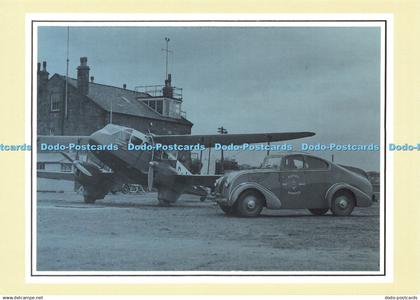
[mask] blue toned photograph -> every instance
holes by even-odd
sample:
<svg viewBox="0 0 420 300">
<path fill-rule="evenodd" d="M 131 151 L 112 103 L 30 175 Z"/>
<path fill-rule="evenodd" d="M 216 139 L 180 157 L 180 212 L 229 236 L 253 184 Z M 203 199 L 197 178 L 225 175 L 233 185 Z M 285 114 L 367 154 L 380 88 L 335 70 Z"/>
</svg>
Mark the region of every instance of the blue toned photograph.
<svg viewBox="0 0 420 300">
<path fill-rule="evenodd" d="M 35 87 L 34 134 L 37 138 L 35 198 L 33 202 L 36 214 L 34 254 L 37 274 L 100 274 L 155 276 L 165 273 L 175 276 L 223 276 L 231 274 L 250 276 L 279 276 L 291 274 L 340 275 L 382 274 L 380 220 L 384 202 L 380 189 L 384 174 L 381 160 L 386 112 L 384 96 L 385 87 L 383 27 L 370 22 L 299 22 L 295 24 L 276 22 L 214 22 L 212 26 L 195 21 L 180 25 L 175 22 L 146 23 L 102 22 L 42 22 L 35 27 L 36 36 L 33 49 L 33 83 Z"/>
</svg>

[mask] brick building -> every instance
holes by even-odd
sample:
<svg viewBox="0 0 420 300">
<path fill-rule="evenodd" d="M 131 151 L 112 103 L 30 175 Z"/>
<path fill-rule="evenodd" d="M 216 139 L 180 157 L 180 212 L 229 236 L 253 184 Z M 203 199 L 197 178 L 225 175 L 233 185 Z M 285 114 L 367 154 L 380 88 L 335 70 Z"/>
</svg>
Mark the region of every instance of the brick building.
<svg viewBox="0 0 420 300">
<path fill-rule="evenodd" d="M 86 57 L 82 57 L 77 68 L 77 78 L 68 78 L 67 83 L 64 75 L 55 74 L 49 78 L 49 74 L 46 68 L 46 61 L 42 65 L 38 62 L 37 81 L 37 106 L 37 125 L 38 135 L 88 135 L 110 123 L 126 126 L 145 132 L 149 131 L 156 134 L 190 134 L 193 124 L 185 118 L 185 114 L 181 111 L 182 99 L 182 94 L 175 93 L 176 88 L 172 87 L 170 73 L 163 86 L 143 87 L 142 91 L 127 89 L 125 85 L 118 87 L 95 83 L 93 77 L 89 77 L 89 68 Z"/>
</svg>

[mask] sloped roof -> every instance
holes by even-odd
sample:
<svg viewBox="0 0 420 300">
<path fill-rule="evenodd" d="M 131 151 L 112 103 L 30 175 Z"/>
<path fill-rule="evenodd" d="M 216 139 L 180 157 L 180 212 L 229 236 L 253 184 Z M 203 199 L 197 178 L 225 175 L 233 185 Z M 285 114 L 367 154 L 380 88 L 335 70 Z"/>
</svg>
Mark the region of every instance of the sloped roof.
<svg viewBox="0 0 420 300">
<path fill-rule="evenodd" d="M 154 99 L 149 94 L 121 88 L 92 82 L 89 82 L 89 91 L 87 97 L 93 101 L 103 109 L 107 111 L 111 111 L 111 102 L 112 104 L 112 112 L 146 118 L 155 119 L 192 125 L 191 122 L 184 118 L 173 118 L 164 116 L 158 113 L 148 106 L 137 99 L 138 98 L 149 98 Z M 68 83 L 75 88 L 77 88 L 77 80 L 70 77 Z M 65 76 L 57 75 L 62 79 L 65 80 Z"/>
</svg>

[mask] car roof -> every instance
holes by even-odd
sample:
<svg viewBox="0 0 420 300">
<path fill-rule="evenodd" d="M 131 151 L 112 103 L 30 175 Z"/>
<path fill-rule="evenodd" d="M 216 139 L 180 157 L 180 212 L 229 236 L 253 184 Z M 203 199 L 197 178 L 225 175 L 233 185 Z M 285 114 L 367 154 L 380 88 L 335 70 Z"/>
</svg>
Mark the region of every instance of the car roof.
<svg viewBox="0 0 420 300">
<path fill-rule="evenodd" d="M 263 159 L 270 158 L 280 158 L 285 156 L 294 155 L 302 155 L 316 158 L 321 160 L 329 164 L 335 164 L 335 163 L 323 158 L 307 152 L 289 151 L 287 152 L 283 152 L 276 154 L 272 154 L 268 155 Z"/>
</svg>

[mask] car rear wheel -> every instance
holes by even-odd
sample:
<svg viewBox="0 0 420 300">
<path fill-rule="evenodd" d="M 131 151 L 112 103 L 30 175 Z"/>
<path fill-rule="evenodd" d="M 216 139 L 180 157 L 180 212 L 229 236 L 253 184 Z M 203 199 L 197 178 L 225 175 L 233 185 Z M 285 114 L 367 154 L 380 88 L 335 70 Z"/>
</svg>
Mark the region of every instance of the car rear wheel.
<svg viewBox="0 0 420 300">
<path fill-rule="evenodd" d="M 329 208 L 318 208 L 316 209 L 307 209 L 309 210 L 311 214 L 319 216 L 321 215 L 325 215 L 328 212 Z"/>
<path fill-rule="evenodd" d="M 256 217 L 261 213 L 263 206 L 263 200 L 261 196 L 261 195 L 256 192 L 251 190 L 252 191 L 247 191 L 241 194 L 241 195 L 237 201 L 235 207 L 235 212 L 239 215 L 237 216 L 248 217 Z"/>
<path fill-rule="evenodd" d="M 345 191 L 340 191 L 335 194 L 333 199 L 331 203 L 331 210 L 334 215 L 339 216 L 347 216 L 351 214 L 355 206 L 355 202 L 354 198 L 349 192 Z"/>
</svg>

